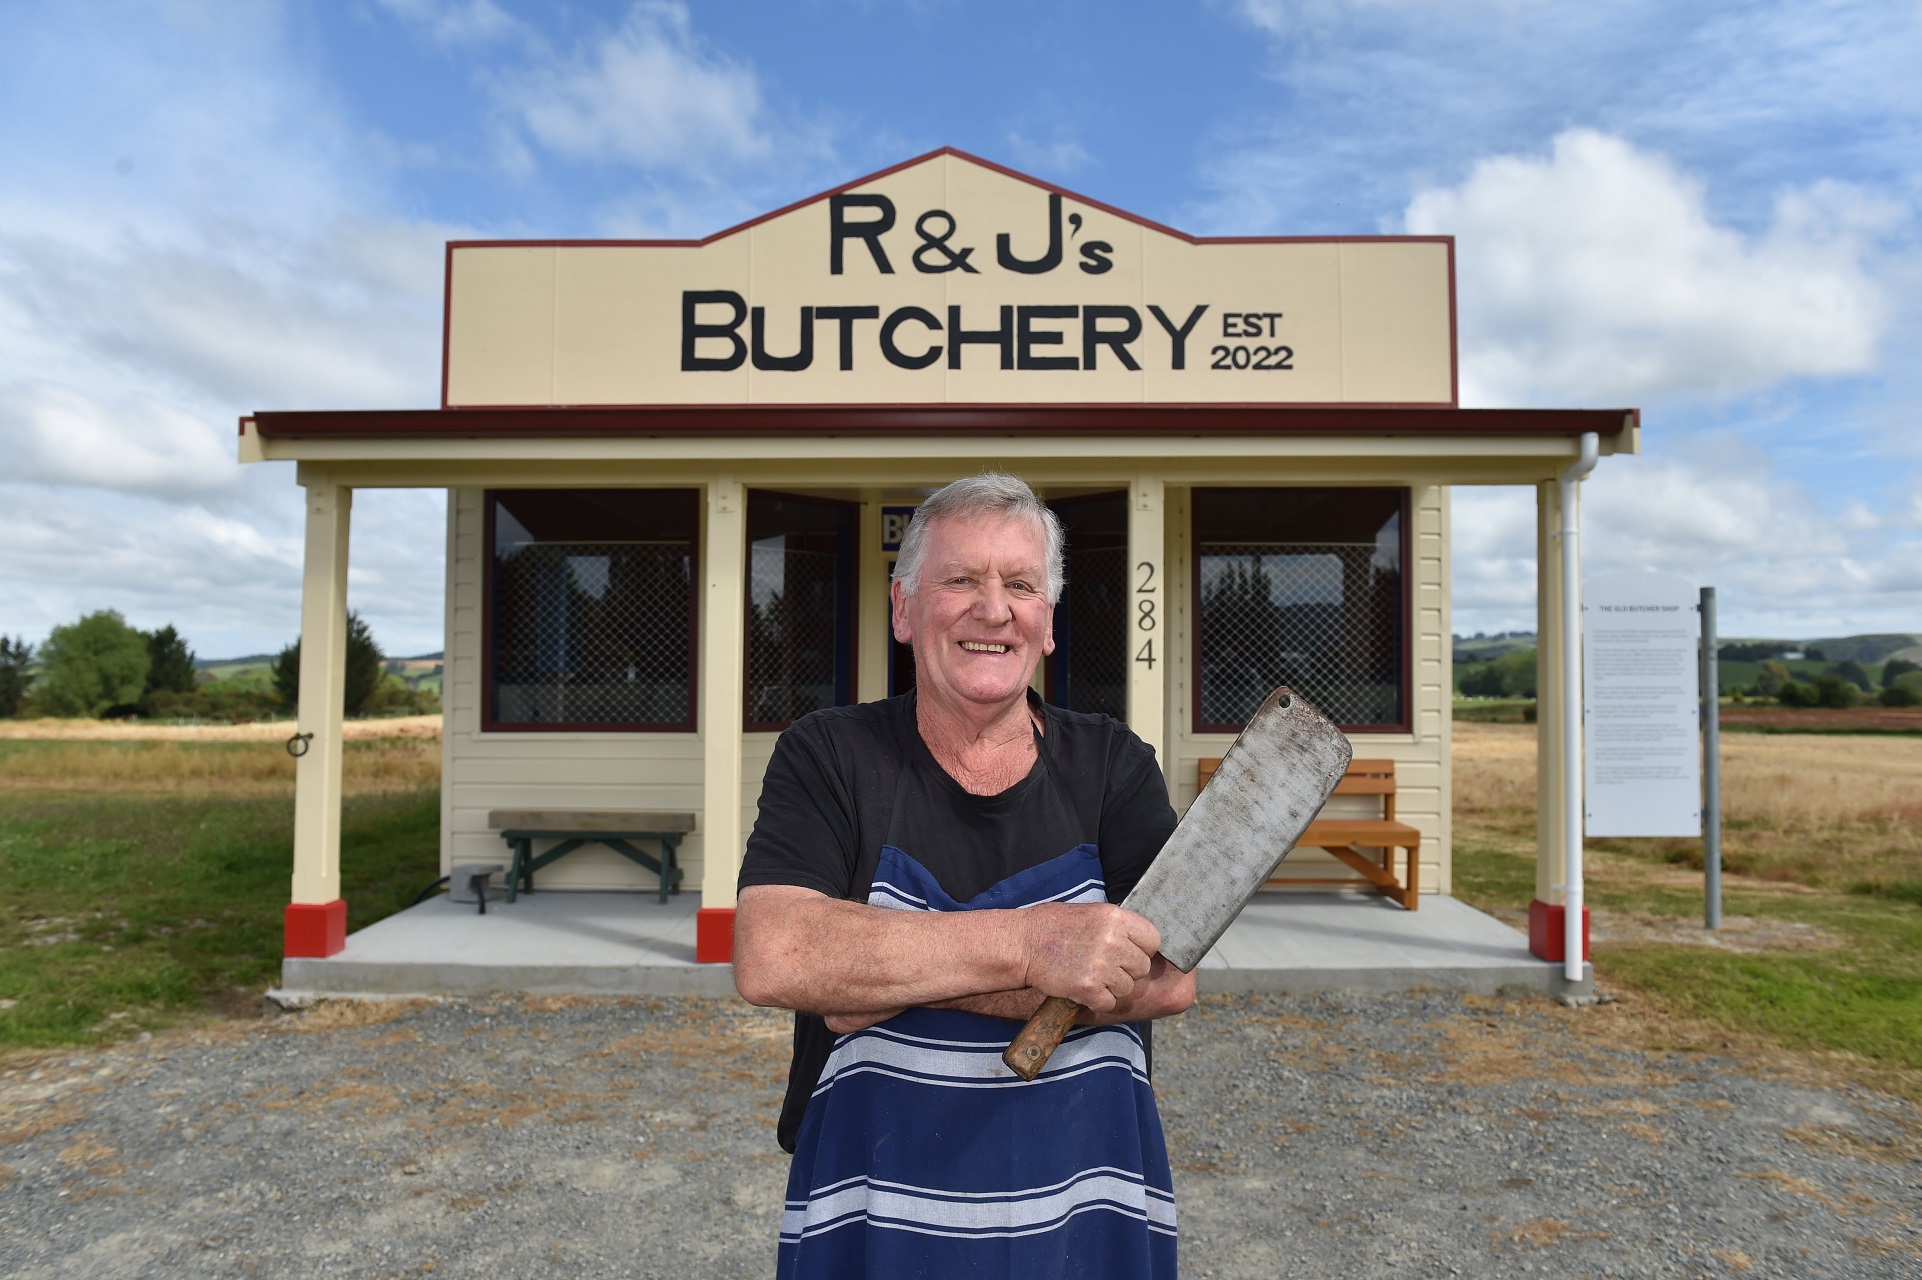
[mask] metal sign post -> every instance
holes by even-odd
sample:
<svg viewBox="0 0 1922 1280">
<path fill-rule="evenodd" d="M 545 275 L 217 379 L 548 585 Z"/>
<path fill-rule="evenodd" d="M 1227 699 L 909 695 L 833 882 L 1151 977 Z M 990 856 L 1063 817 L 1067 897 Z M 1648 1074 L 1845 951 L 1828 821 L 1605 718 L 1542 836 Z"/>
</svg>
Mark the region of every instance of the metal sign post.
<svg viewBox="0 0 1922 1280">
<path fill-rule="evenodd" d="M 1710 930 L 1719 928 L 1722 917 L 1720 777 L 1719 760 L 1719 664 L 1715 588 L 1711 586 L 1700 590 L 1703 789 L 1702 810 L 1705 876 L 1705 926 Z"/>
</svg>

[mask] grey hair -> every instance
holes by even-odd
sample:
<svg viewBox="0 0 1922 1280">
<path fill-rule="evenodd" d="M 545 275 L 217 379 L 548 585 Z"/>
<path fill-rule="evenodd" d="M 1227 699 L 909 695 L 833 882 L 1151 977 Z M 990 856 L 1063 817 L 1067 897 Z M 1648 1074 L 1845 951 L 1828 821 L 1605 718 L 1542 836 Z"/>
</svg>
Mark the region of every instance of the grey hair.
<svg viewBox="0 0 1922 1280">
<path fill-rule="evenodd" d="M 1065 535 L 1059 518 L 1019 477 L 999 472 L 986 472 L 954 481 L 927 498 L 916 510 L 903 536 L 892 577 L 911 596 L 919 585 L 930 524 L 935 518 L 969 520 L 989 516 L 1038 522 L 1045 540 L 1044 565 L 1047 601 L 1057 604 L 1064 583 Z"/>
</svg>

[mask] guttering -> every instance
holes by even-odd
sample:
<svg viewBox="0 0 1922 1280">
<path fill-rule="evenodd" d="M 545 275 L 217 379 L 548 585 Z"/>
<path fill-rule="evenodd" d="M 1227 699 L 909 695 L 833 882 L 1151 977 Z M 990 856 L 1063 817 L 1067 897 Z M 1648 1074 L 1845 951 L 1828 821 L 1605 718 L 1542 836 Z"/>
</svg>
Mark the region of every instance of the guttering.
<svg viewBox="0 0 1922 1280">
<path fill-rule="evenodd" d="M 1465 409 L 1431 405 L 1121 404 L 928 404 L 774 405 L 546 406 L 412 410 L 258 411 L 243 419 L 261 439 L 530 438 L 902 437 L 1007 435 L 1256 437 L 1349 436 L 1573 438 L 1590 431 L 1619 438 L 1636 426 L 1636 411 L 1620 409 Z"/>
<path fill-rule="evenodd" d="M 1583 699 L 1578 485 L 1595 468 L 1599 455 L 1599 436 L 1593 431 L 1580 436 L 1578 459 L 1558 476 L 1559 491 L 1562 597 L 1562 694 L 1564 833 L 1564 975 L 1567 982 L 1578 983 L 1583 979 L 1583 885 L 1584 775 L 1581 752 Z"/>
</svg>

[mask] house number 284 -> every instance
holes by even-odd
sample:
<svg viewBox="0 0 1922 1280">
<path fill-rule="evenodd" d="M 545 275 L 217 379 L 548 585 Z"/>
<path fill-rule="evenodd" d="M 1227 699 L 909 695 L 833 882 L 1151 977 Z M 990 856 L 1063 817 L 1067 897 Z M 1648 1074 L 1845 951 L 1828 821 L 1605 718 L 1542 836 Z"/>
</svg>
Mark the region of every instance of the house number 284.
<svg viewBox="0 0 1922 1280">
<path fill-rule="evenodd" d="M 1153 631 L 1157 628 L 1156 609 L 1155 565 L 1151 562 L 1144 561 L 1137 564 L 1136 569 L 1141 576 L 1135 593 L 1137 597 L 1135 624 L 1139 631 L 1146 633 L 1134 657 L 1134 661 L 1146 664 L 1149 670 L 1153 670 L 1155 662 Z"/>
</svg>

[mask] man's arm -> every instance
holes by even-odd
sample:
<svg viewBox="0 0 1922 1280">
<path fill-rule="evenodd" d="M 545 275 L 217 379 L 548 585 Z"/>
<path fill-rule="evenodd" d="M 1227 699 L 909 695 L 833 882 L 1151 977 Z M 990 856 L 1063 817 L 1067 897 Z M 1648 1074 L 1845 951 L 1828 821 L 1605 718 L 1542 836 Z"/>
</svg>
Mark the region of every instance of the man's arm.
<svg viewBox="0 0 1922 1280">
<path fill-rule="evenodd" d="M 891 1015 L 904 1008 L 979 997 L 998 1003 L 1003 998 L 1031 999 L 1036 1006 L 1044 995 L 1064 995 L 1103 1015 L 1137 999 L 1137 988 L 1167 985 L 1151 977 L 1160 936 L 1151 924 L 1137 914 L 1106 904 L 1045 904 L 1016 911 L 902 912 L 836 899 L 800 886 L 756 885 L 743 888 L 737 902 L 734 973 L 738 991 L 752 1003 L 834 1015 Z"/>
<path fill-rule="evenodd" d="M 1083 1026 L 1145 1021 L 1182 1013 L 1193 1005 L 1196 993 L 1194 973 L 1182 973 L 1157 953 L 1153 959 L 1148 976 L 1138 982 L 1131 994 L 1106 1013 L 1096 1014 L 1085 1009 L 1076 1021 Z M 934 1002 L 932 1007 L 957 1009 L 1023 1023 L 1032 1017 L 1047 997 L 1038 989 L 1028 988 Z M 866 1014 L 831 1015 L 825 1019 L 830 1030 L 841 1035 L 882 1022 L 904 1010 L 892 1009 Z"/>
</svg>

